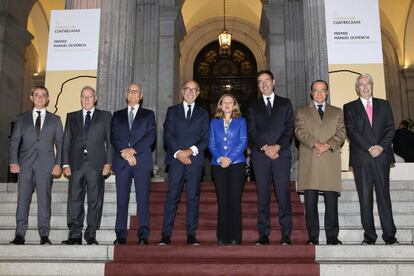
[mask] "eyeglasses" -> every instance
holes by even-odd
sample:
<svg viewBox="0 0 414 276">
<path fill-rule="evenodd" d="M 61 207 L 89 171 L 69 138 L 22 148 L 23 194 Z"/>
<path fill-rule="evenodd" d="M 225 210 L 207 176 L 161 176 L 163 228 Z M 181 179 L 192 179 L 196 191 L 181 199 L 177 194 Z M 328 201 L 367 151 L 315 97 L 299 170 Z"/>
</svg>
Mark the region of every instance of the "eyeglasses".
<svg viewBox="0 0 414 276">
<path fill-rule="evenodd" d="M 81 98 L 85 100 L 89 100 L 95 98 L 94 96 L 82 96 Z"/>
<path fill-rule="evenodd" d="M 138 90 L 135 90 L 129 89 L 127 92 L 130 94 L 136 95 L 140 93 L 142 91 Z"/>
<path fill-rule="evenodd" d="M 191 93 L 189 92 L 196 93 L 200 92 L 200 89 L 198 88 L 184 87 L 183 90 L 185 93 Z"/>
<path fill-rule="evenodd" d="M 317 90 L 319 89 L 315 89 L 311 91 L 314 93 L 327 93 L 327 90 L 325 89 L 321 89 Z"/>
</svg>

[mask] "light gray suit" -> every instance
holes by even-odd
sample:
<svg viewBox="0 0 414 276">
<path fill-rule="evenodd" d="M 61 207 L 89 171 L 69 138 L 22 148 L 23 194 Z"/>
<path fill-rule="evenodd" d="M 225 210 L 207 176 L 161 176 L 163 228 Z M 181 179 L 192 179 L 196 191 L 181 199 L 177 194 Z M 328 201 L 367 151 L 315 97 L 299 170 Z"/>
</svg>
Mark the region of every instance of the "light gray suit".
<svg viewBox="0 0 414 276">
<path fill-rule="evenodd" d="M 102 173 L 105 164 L 112 164 L 112 147 L 110 143 L 111 117 L 110 111 L 103 111 L 95 108 L 87 136 L 84 129 L 84 120 L 82 110 L 67 114 L 64 137 L 63 150 L 63 165 L 69 165 L 71 169 L 71 175 L 69 179 L 68 206 L 67 222 L 70 230 L 69 238 L 78 239 L 82 239 L 82 231 L 85 213 L 84 210 L 84 203 L 85 193 L 87 192 L 88 209 L 87 214 L 87 228 L 85 232 L 85 240 L 92 238 L 96 238 L 96 230 L 99 230 L 102 213 L 104 194 L 104 177 Z"/>
<path fill-rule="evenodd" d="M 51 203 L 52 170 L 55 165 L 61 165 L 61 154 L 63 135 L 63 129 L 60 117 L 51 113 L 46 111 L 44 122 L 39 137 L 36 133 L 32 114 L 32 110 L 18 115 L 11 139 L 10 144 L 10 164 L 18 164 L 20 168 L 18 183 L 18 198 L 16 216 L 16 234 L 24 238 L 28 225 L 28 217 L 32 194 L 36 188 L 38 208 L 38 228 L 40 237 L 49 236 L 50 227 Z"/>
</svg>

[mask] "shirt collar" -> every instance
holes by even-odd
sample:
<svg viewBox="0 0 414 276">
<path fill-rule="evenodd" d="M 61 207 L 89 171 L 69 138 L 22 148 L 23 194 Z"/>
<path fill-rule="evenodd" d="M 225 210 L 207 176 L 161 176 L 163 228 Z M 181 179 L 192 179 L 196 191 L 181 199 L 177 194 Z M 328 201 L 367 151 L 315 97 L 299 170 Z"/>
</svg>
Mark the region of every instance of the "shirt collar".
<svg viewBox="0 0 414 276">
<path fill-rule="evenodd" d="M 368 100 L 367 100 L 364 98 L 360 97 L 360 99 L 364 106 L 366 106 L 368 101 Z M 372 98 L 373 100 L 372 95 L 370 99 L 369 97 L 369 101 L 370 101 L 372 106 L 373 103 Z"/>
<path fill-rule="evenodd" d="M 90 112 L 91 117 L 92 117 L 95 110 L 95 107 L 94 107 L 89 110 Z M 82 111 L 84 118 L 87 114 L 87 110 L 83 109 L 82 110 Z"/>
<path fill-rule="evenodd" d="M 134 114 L 139 108 L 139 104 L 136 105 L 132 107 L 134 107 L 134 112 L 133 110 Z M 128 114 L 131 110 L 132 108 L 129 104 L 128 107 Z"/>
<path fill-rule="evenodd" d="M 37 111 L 40 111 L 41 113 L 41 115 L 45 115 L 46 113 L 46 108 L 41 109 L 33 108 L 33 112 L 32 113 L 36 115 L 37 115 Z"/>
<path fill-rule="evenodd" d="M 322 110 L 325 110 L 326 106 L 326 102 L 320 103 L 318 103 L 314 101 L 313 102 L 315 106 L 317 110 L 318 109 L 318 105 L 322 105 Z"/>
<path fill-rule="evenodd" d="M 267 96 L 263 95 L 262 96 L 265 103 L 266 105 L 267 103 L 267 98 L 270 97 L 270 99 L 269 99 L 273 107 L 274 97 L 275 99 L 275 95 L 273 92 L 272 94 Z"/>
<path fill-rule="evenodd" d="M 184 108 L 188 109 L 188 105 L 191 105 L 192 110 L 193 109 L 195 105 L 195 102 L 194 102 L 191 104 L 190 104 L 185 101 L 183 101 L 183 104 Z"/>
</svg>

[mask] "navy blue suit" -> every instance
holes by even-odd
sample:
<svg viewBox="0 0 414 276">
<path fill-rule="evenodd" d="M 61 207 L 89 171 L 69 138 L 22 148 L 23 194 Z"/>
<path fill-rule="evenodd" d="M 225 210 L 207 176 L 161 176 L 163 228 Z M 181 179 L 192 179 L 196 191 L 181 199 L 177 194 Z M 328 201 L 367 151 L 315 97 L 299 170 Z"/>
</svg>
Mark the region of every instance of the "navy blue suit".
<svg viewBox="0 0 414 276">
<path fill-rule="evenodd" d="M 207 147 L 209 142 L 209 119 L 207 111 L 195 104 L 189 123 L 186 119 L 183 105 L 182 103 L 168 108 L 164 125 L 164 140 L 167 147 L 166 164 L 168 167 L 168 191 L 166 196 L 162 236 L 171 236 L 173 228 L 174 221 L 184 182 L 186 182 L 187 223 L 187 236 L 194 235 L 198 225 L 199 205 L 200 183 L 202 170 L 204 163 L 204 151 Z M 189 148 L 193 145 L 197 147 L 199 152 L 196 156 L 191 155 L 190 158 L 193 164 L 187 165 L 183 164 L 173 156 L 177 151 Z"/>
<path fill-rule="evenodd" d="M 294 128 L 294 122 L 293 109 L 289 99 L 275 95 L 271 115 L 268 115 L 263 97 L 261 97 L 250 106 L 248 114 L 248 134 L 252 152 L 252 161 L 256 179 L 258 202 L 258 231 L 261 236 L 269 236 L 271 231 L 270 216 L 270 203 L 272 183 L 278 200 L 279 214 L 279 222 L 281 226 L 282 236 L 290 236 L 292 228 L 292 218 L 289 183 L 290 182 L 291 150 L 290 146 Z M 281 147 L 278 158 L 274 160 L 270 159 L 261 149 L 265 144 L 270 145 L 279 144 Z"/>
<path fill-rule="evenodd" d="M 127 238 L 127 226 L 129 198 L 132 179 L 134 179 L 137 207 L 137 212 L 139 219 L 138 238 L 144 239 L 149 237 L 149 198 L 151 175 L 153 167 L 153 162 L 151 148 L 155 141 L 156 137 L 156 129 L 154 112 L 150 110 L 145 109 L 140 106 L 136 114 L 131 130 L 129 129 L 128 118 L 128 109 L 126 108 L 115 112 L 112 119 L 111 128 L 111 143 L 114 149 L 114 154 L 112 162 L 112 166 L 116 176 L 117 202 L 117 212 L 115 230 L 117 238 Z M 121 157 L 121 150 L 127 148 L 133 148 L 136 152 L 136 156 L 137 164 L 133 167 L 125 160 Z"/>
<path fill-rule="evenodd" d="M 394 123 L 392 111 L 388 102 L 382 99 L 372 98 L 373 116 L 373 122 L 371 127 L 364 105 L 360 99 L 355 100 L 344 105 L 344 120 L 347 133 L 350 143 L 350 161 L 349 165 L 353 168 L 354 177 L 360 203 L 361 217 L 362 225 L 364 229 L 364 239 L 370 240 L 375 242 L 377 238 L 374 222 L 373 211 L 373 187 L 375 186 L 376 199 L 378 207 L 378 211 L 383 232 L 382 239 L 387 242 L 395 239 L 396 229 L 393 219 L 391 201 L 389 190 L 389 180 L 390 164 L 395 162 L 392 146 L 391 147 L 394 134 Z M 380 145 L 384 150 L 380 155 L 374 158 L 370 154 L 368 150 L 374 145 Z"/>
</svg>

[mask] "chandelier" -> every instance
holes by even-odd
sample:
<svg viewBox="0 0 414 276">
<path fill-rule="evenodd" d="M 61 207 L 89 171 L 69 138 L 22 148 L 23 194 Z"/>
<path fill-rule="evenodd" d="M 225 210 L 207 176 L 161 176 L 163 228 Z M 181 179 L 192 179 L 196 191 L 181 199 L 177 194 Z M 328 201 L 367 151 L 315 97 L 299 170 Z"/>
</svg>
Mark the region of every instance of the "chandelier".
<svg viewBox="0 0 414 276">
<path fill-rule="evenodd" d="M 224 25 L 223 29 L 219 35 L 218 37 L 220 48 L 222 48 L 224 50 L 229 49 L 231 45 L 231 40 L 232 36 L 231 33 L 227 32 L 226 27 L 226 0 L 223 0 L 223 21 Z"/>
</svg>

